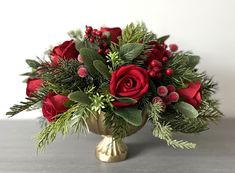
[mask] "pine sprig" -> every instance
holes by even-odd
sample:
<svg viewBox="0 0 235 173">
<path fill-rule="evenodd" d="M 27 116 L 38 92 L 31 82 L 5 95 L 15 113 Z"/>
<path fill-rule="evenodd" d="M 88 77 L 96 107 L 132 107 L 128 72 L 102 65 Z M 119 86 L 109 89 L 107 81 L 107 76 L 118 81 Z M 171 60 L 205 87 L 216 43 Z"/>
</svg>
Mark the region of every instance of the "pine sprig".
<svg viewBox="0 0 235 173">
<path fill-rule="evenodd" d="M 203 78 L 205 74 L 203 73 L 197 73 L 194 68 L 194 67 L 189 66 L 186 58 L 193 56 L 190 52 L 179 52 L 174 54 L 174 58 L 170 60 L 170 61 L 167 66 L 167 68 L 172 68 L 174 72 L 173 75 L 174 76 L 168 77 L 166 76 L 168 81 L 171 81 L 171 83 L 180 88 L 186 87 L 185 86 L 185 84 L 192 81 L 201 81 Z"/>
<path fill-rule="evenodd" d="M 161 104 L 149 104 L 148 115 L 149 115 L 149 119 L 152 123 L 154 128 L 153 129 L 153 136 L 154 136 L 166 141 L 168 145 L 169 145 L 175 148 L 189 149 L 197 147 L 196 146 L 196 145 L 190 142 L 181 140 L 177 140 L 173 139 L 172 134 L 173 134 L 173 130 L 169 123 L 167 123 L 161 120 L 162 119 L 160 115 L 162 113 L 163 109 Z"/>
<path fill-rule="evenodd" d="M 41 75 L 42 80 L 46 82 L 47 87 L 54 91 L 65 94 L 69 94 L 70 92 L 75 91 L 79 89 L 83 89 L 92 84 L 92 79 L 88 77 L 86 78 L 80 78 L 77 74 L 77 70 L 80 64 L 77 60 L 65 60 L 59 59 L 60 62 L 58 66 L 46 66 L 47 70 Z"/>
<path fill-rule="evenodd" d="M 35 105 L 42 101 L 44 97 L 48 92 L 49 91 L 48 88 L 41 88 L 40 90 L 35 93 L 34 93 L 32 97 L 26 97 L 26 101 L 22 101 L 18 104 L 15 105 L 10 108 L 10 111 L 6 113 L 6 115 L 10 115 L 10 117 L 11 117 L 25 110 L 30 110 Z"/>
<path fill-rule="evenodd" d="M 89 130 L 86 121 L 87 118 L 92 115 L 92 113 L 88 107 L 81 104 L 76 104 L 71 108 L 67 111 L 59 115 L 58 114 L 58 119 L 53 122 L 48 124 L 37 136 L 36 139 L 37 141 L 38 151 L 44 150 L 47 145 L 53 142 L 56 138 L 58 133 L 60 133 L 64 136 L 68 134 L 71 127 L 72 130 L 73 128 L 73 132 L 78 134 L 81 133 L 87 133 Z"/>
</svg>

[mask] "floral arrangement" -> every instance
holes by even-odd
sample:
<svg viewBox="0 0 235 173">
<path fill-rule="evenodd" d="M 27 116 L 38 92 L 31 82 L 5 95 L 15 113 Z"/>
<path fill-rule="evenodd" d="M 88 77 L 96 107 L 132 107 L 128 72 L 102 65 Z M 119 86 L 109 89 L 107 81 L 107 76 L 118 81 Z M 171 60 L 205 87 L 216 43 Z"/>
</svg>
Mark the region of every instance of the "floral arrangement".
<svg viewBox="0 0 235 173">
<path fill-rule="evenodd" d="M 42 109 L 42 116 L 40 120 L 42 127 L 41 132 L 37 135 L 38 149 L 44 149 L 46 145 L 54 141 L 58 133 L 65 135 L 70 132 L 77 133 L 82 133 L 89 132 L 87 121 L 90 117 L 98 117 L 101 113 L 105 114 L 104 124 L 106 128 L 111 129 L 112 135 L 114 140 L 126 137 L 128 127 L 131 126 L 139 127 L 142 123 L 142 115 L 144 111 L 147 114 L 148 120 L 152 125 L 152 135 L 163 140 L 170 146 L 182 148 L 194 148 L 196 144 L 186 141 L 173 139 L 173 132 L 192 133 L 198 133 L 207 130 L 209 122 L 215 122 L 223 115 L 218 108 L 218 101 L 212 97 L 216 91 L 217 83 L 207 76 L 205 72 L 199 72 L 196 67 L 199 62 L 200 57 L 190 52 L 178 50 L 177 44 L 166 44 L 169 35 L 160 37 L 148 30 L 143 23 L 133 24 L 132 22 L 123 29 L 117 28 L 102 27 L 98 30 L 86 25 L 85 34 L 80 30 L 68 32 L 71 40 L 65 42 L 46 51 L 44 57 L 35 60 L 27 59 L 26 62 L 31 67 L 31 71 L 24 74 L 27 78 L 26 101 L 21 102 L 11 108 L 7 115 L 13 116 L 24 110 Z"/>
</svg>

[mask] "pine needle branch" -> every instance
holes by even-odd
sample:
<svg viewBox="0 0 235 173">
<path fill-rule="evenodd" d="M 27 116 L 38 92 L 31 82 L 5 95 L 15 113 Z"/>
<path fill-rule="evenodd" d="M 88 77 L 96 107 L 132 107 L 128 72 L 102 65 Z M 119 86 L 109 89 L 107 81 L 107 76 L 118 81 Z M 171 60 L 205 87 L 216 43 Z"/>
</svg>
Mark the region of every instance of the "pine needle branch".
<svg viewBox="0 0 235 173">
<path fill-rule="evenodd" d="M 9 112 L 6 113 L 6 115 L 10 115 L 10 117 L 11 117 L 25 110 L 29 110 L 30 109 L 35 105 L 42 101 L 42 100 L 47 93 L 48 93 L 48 89 L 46 88 L 41 88 L 40 90 L 35 93 L 34 94 L 32 97 L 26 97 L 26 101 L 23 101 L 18 104 L 15 105 L 11 107 Z"/>
<path fill-rule="evenodd" d="M 75 105 L 67 111 L 59 115 L 58 114 L 58 119 L 53 122 L 48 124 L 37 136 L 36 138 L 37 142 L 37 150 L 40 151 L 44 150 L 47 145 L 51 143 L 55 140 L 58 133 L 60 133 L 64 136 L 68 134 L 71 127 L 71 130 L 72 128 L 74 133 L 87 133 L 89 130 L 87 125 L 86 120 L 91 114 L 91 113 L 90 109 L 83 105 L 79 104 L 78 104 L 76 105 Z"/>
<path fill-rule="evenodd" d="M 148 113 L 149 115 L 149 119 L 153 124 L 154 127 L 153 132 L 153 136 L 158 137 L 161 139 L 166 141 L 168 145 L 169 145 L 175 148 L 189 149 L 197 147 L 196 146 L 196 144 L 186 141 L 181 140 L 177 140 L 173 139 L 172 134 L 173 134 L 173 130 L 169 123 L 166 123 L 163 121 L 160 120 L 162 119 L 160 115 L 162 112 L 162 105 L 160 104 L 150 104 Z"/>
</svg>

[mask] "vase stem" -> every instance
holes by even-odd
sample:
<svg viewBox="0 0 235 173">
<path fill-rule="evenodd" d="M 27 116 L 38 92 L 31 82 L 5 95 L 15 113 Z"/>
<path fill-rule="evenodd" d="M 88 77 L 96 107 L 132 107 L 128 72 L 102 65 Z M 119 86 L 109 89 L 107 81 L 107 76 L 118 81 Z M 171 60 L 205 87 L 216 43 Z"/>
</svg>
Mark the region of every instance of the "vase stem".
<svg viewBox="0 0 235 173">
<path fill-rule="evenodd" d="M 100 160 L 104 162 L 116 162 L 121 161 L 126 159 L 127 155 L 127 145 L 121 140 L 123 139 L 118 139 L 114 140 L 112 136 L 108 135 L 107 136 L 103 136 L 103 138 L 99 144 L 97 145 L 96 150 L 96 157 Z"/>
</svg>

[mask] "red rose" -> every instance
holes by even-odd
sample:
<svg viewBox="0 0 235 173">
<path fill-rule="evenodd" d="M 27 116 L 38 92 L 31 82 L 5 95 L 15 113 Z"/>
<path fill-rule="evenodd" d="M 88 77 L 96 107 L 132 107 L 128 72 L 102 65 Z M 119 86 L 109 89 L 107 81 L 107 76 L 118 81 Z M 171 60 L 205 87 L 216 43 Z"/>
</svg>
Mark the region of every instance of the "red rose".
<svg viewBox="0 0 235 173">
<path fill-rule="evenodd" d="M 118 37 L 122 35 L 122 31 L 121 28 L 117 27 L 113 28 L 103 27 L 101 27 L 100 31 L 103 32 L 109 32 L 111 36 L 111 41 L 115 43 L 118 43 Z"/>
<path fill-rule="evenodd" d="M 148 91 L 149 84 L 148 83 L 148 76 L 146 70 L 142 68 L 135 65 L 125 65 L 127 66 L 122 66 L 112 73 L 111 79 L 110 82 L 110 91 L 111 95 L 118 97 L 129 97 L 134 99 L 138 101 L 141 97 L 142 95 Z M 128 106 L 132 104 L 123 103 L 118 101 L 116 101 L 112 103 L 115 106 L 120 106 L 118 107 L 124 106 Z"/>
<path fill-rule="evenodd" d="M 189 83 L 187 88 L 185 88 L 178 90 L 179 95 L 184 98 L 186 102 L 190 104 L 196 108 L 198 108 L 201 102 L 201 96 L 200 92 L 201 84 L 200 82 L 193 82 Z"/>
<path fill-rule="evenodd" d="M 58 64 L 59 57 L 60 58 L 68 60 L 71 59 L 76 59 L 78 57 L 79 53 L 76 49 L 75 46 L 75 44 L 73 40 L 69 40 L 71 41 L 66 41 L 59 45 L 53 48 L 52 52 L 51 53 L 52 59 L 52 63 L 56 65 Z"/>
<path fill-rule="evenodd" d="M 58 95 L 54 93 L 48 93 L 43 100 L 42 107 L 42 112 L 44 117 L 50 122 L 53 122 L 51 121 L 55 120 L 55 116 L 64 112 L 68 110 L 69 108 L 64 106 L 64 103 L 69 100 L 67 96 L 59 95 Z"/>
<path fill-rule="evenodd" d="M 26 95 L 29 97 L 33 95 L 32 94 L 38 90 L 42 86 L 43 82 L 43 81 L 37 78 L 30 79 L 30 77 L 27 81 Z"/>
</svg>

